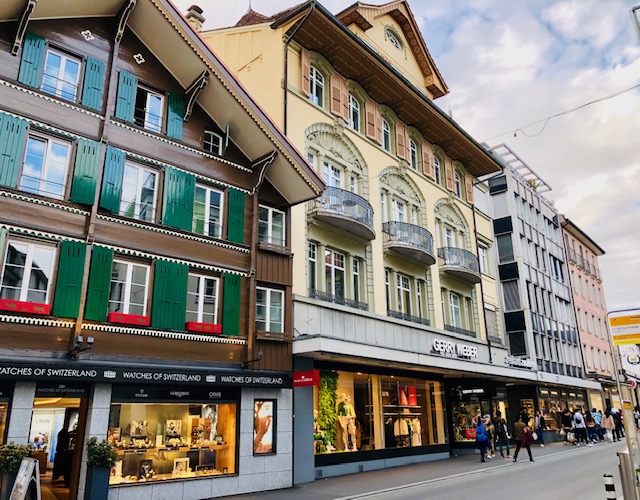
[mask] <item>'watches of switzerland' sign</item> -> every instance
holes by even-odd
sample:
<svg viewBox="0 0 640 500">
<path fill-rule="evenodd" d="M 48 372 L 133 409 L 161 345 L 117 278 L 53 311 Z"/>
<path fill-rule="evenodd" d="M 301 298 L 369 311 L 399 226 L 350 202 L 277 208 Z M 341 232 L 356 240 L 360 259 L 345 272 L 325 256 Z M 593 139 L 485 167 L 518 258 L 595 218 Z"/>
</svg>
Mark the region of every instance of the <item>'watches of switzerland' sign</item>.
<svg viewBox="0 0 640 500">
<path fill-rule="evenodd" d="M 478 348 L 475 346 L 444 340 L 437 338 L 433 340 L 432 349 L 433 351 L 442 355 L 453 355 L 459 358 L 471 359 L 478 358 Z"/>
</svg>

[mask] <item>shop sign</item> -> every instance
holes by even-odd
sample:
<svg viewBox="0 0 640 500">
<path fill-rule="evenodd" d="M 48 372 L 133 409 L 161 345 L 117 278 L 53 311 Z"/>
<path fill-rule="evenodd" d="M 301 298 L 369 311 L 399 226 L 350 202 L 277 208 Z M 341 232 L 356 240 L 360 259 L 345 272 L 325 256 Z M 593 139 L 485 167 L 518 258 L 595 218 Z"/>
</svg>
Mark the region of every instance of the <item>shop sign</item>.
<svg viewBox="0 0 640 500">
<path fill-rule="evenodd" d="M 478 358 L 478 348 L 474 346 L 440 339 L 437 338 L 433 340 L 432 350 L 442 355 L 451 354 L 461 358 Z"/>
<path fill-rule="evenodd" d="M 315 369 L 313 370 L 294 372 L 293 377 L 293 386 L 296 387 L 315 386 L 319 386 L 320 379 L 319 370 Z"/>
<path fill-rule="evenodd" d="M 463 389 L 459 392 L 464 395 L 475 394 L 484 394 L 484 392 L 485 392 L 483 388 L 474 388 L 472 389 Z"/>
<path fill-rule="evenodd" d="M 86 387 L 72 384 L 63 384 L 47 383 L 43 384 L 39 383 L 36 389 L 36 397 L 49 397 L 53 396 L 60 397 L 85 397 L 88 393 Z"/>
<path fill-rule="evenodd" d="M 505 364 L 510 366 L 527 368 L 532 369 L 535 367 L 534 361 L 528 358 L 522 358 L 511 356 L 506 356 L 504 359 Z"/>
<path fill-rule="evenodd" d="M 207 387 L 192 387 L 177 389 L 173 387 L 159 386 L 135 385 L 127 386 L 119 385 L 113 387 L 112 400 L 119 403 L 140 402 L 159 402 L 208 403 L 213 402 L 236 401 L 239 399 L 239 389 L 220 389 L 212 390 Z"/>
<path fill-rule="evenodd" d="M 166 370 L 136 366 L 127 368 L 81 365 L 77 363 L 64 365 L 60 364 L 0 364 L 0 379 L 43 380 L 71 381 L 76 382 L 106 382 L 110 383 L 137 382 L 160 384 L 206 384 L 241 387 L 258 387 L 291 388 L 291 378 L 289 373 L 281 372 L 268 373 L 247 370 L 239 371 L 222 371 L 186 370 L 182 371 Z"/>
<path fill-rule="evenodd" d="M 630 354 L 626 357 L 628 363 L 634 365 L 640 364 L 640 356 L 637 355 L 639 354 Z"/>
</svg>

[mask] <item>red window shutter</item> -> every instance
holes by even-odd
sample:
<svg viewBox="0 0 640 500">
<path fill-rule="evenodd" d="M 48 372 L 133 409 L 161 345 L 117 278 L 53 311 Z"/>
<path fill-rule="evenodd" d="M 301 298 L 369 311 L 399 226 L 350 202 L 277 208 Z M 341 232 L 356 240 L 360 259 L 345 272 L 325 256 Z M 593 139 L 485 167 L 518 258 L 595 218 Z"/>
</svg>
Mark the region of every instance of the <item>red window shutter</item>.
<svg viewBox="0 0 640 500">
<path fill-rule="evenodd" d="M 330 109 L 331 113 L 338 116 L 342 116 L 342 78 L 338 75 L 330 75 L 331 99 L 331 104 Z"/>
<path fill-rule="evenodd" d="M 365 130 L 366 136 L 373 140 L 377 140 L 376 115 L 377 110 L 379 115 L 379 109 L 377 104 L 373 101 L 366 101 L 365 103 L 366 125 Z"/>
<path fill-rule="evenodd" d="M 466 196 L 467 202 L 472 204 L 474 199 L 473 192 L 473 178 L 471 175 L 467 174 L 466 173 L 465 178 Z"/>
<path fill-rule="evenodd" d="M 435 176 L 433 158 L 433 153 L 429 144 L 423 141 L 422 146 L 422 159 L 423 163 L 422 168 L 425 175 L 435 181 Z"/>
<path fill-rule="evenodd" d="M 308 97 L 310 96 L 310 62 L 309 58 L 308 53 L 303 47 L 301 50 L 301 77 L 302 75 L 301 84 L 301 88 L 303 93 Z"/>
<path fill-rule="evenodd" d="M 342 78 L 341 80 L 342 102 L 342 116 L 345 121 L 349 124 L 350 104 L 350 98 L 349 91 L 347 85 L 347 81 Z"/>
<path fill-rule="evenodd" d="M 399 158 L 407 160 L 407 134 L 406 125 L 398 120 L 395 125 L 396 127 L 396 153 Z"/>
<path fill-rule="evenodd" d="M 454 169 L 452 160 L 447 158 L 444 162 L 445 166 L 445 170 L 446 188 L 450 191 L 455 192 L 454 175 Z"/>
</svg>

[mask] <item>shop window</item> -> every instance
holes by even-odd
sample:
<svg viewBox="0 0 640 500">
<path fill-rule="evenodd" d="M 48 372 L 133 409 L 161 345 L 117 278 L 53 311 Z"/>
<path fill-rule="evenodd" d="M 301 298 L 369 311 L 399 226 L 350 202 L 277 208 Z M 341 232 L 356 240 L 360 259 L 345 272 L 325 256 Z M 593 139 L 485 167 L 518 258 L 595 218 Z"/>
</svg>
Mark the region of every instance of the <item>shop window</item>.
<svg viewBox="0 0 640 500">
<path fill-rule="evenodd" d="M 276 332 L 280 333 L 284 332 L 284 291 L 258 287 L 256 288 L 256 330 L 261 331 Z"/>
<path fill-rule="evenodd" d="M 218 156 L 222 155 L 223 140 L 222 136 L 214 132 L 209 130 L 205 130 L 204 135 L 203 147 L 205 151 Z"/>
<path fill-rule="evenodd" d="M 285 213 L 279 210 L 261 205 L 258 212 L 258 240 L 261 242 L 279 246 L 286 246 L 285 235 Z"/>
<path fill-rule="evenodd" d="M 320 71 L 314 66 L 310 66 L 310 100 L 317 105 L 322 107 L 324 103 L 324 77 Z"/>
<path fill-rule="evenodd" d="M 222 234 L 222 227 L 223 223 L 222 218 L 223 194 L 221 191 L 202 185 L 196 185 L 195 190 L 193 217 L 193 232 L 211 237 L 220 238 Z"/>
<path fill-rule="evenodd" d="M 44 67 L 44 72 L 41 89 L 44 92 L 49 93 L 70 101 L 75 101 L 78 93 L 81 62 L 79 58 L 73 57 L 60 51 L 50 48 L 47 49 Z"/>
<path fill-rule="evenodd" d="M 122 191 L 120 201 L 119 214 L 128 217 L 150 222 L 155 220 L 157 172 L 153 170 L 129 163 L 125 163 L 122 185 Z"/>
<path fill-rule="evenodd" d="M 110 289 L 109 293 L 108 308 L 109 312 L 142 316 L 146 316 L 149 273 L 149 266 L 114 259 L 111 269 Z"/>
<path fill-rule="evenodd" d="M 7 242 L 0 286 L 0 300 L 5 300 L 45 304 L 50 303 L 50 296 L 54 257 L 56 252 L 54 246 L 42 245 L 25 241 L 11 240 Z"/>
<path fill-rule="evenodd" d="M 127 401 L 134 396 L 132 389 L 124 387 L 114 392 L 114 403 L 110 408 L 108 440 L 117 451 L 117 459 L 109 479 L 109 485 L 142 482 L 146 483 L 171 479 L 187 480 L 193 478 L 213 477 L 237 473 L 236 459 L 237 453 L 237 403 L 224 403 L 156 404 L 152 401 L 141 403 L 119 403 L 123 399 Z"/>
<path fill-rule="evenodd" d="M 323 370 L 321 374 L 321 385 L 314 388 L 315 411 L 314 428 L 314 454 L 367 451 L 371 450 L 412 448 L 447 443 L 445 427 L 446 418 L 443 389 L 439 382 L 404 377 L 350 372 Z"/>
<path fill-rule="evenodd" d="M 186 313 L 186 322 L 192 322 L 214 324 L 218 323 L 217 319 L 219 279 L 213 277 L 189 273 L 188 278 Z"/>
<path fill-rule="evenodd" d="M 36 135 L 29 135 L 27 142 L 23 166 L 20 178 L 19 189 L 28 192 L 62 200 L 65 196 L 71 148 L 71 144 L 65 141 Z"/>
</svg>

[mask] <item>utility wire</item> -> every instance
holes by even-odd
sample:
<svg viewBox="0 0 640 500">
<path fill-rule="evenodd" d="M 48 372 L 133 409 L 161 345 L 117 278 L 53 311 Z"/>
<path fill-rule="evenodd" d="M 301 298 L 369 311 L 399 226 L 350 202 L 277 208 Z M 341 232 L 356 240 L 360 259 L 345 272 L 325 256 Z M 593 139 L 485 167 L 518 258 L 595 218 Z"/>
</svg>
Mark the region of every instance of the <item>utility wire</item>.
<svg viewBox="0 0 640 500">
<path fill-rule="evenodd" d="M 640 83 L 633 86 L 616 92 L 606 96 L 586 103 L 566 111 L 561 112 L 533 122 L 521 127 L 499 134 L 486 139 L 482 142 L 487 142 L 500 136 L 512 133 L 515 135 L 520 132 L 527 137 L 534 137 L 541 134 L 545 129 L 549 121 L 553 118 L 569 114 L 593 104 L 601 102 L 618 96 L 640 87 Z M 543 123 L 541 130 L 536 133 L 529 135 L 523 130 L 528 127 L 539 123 Z"/>
</svg>

